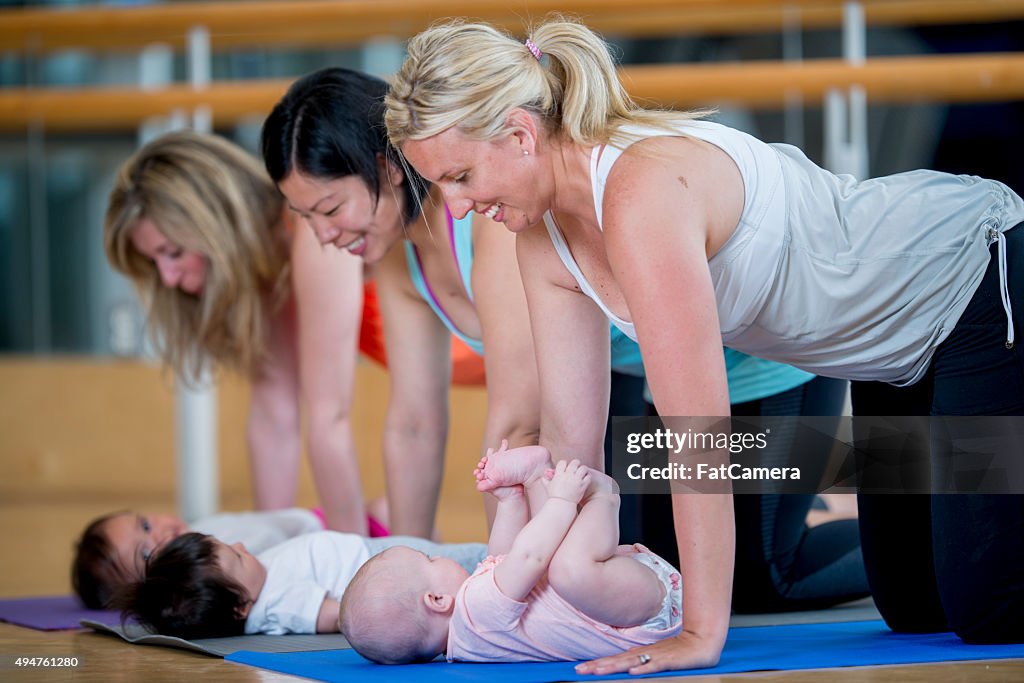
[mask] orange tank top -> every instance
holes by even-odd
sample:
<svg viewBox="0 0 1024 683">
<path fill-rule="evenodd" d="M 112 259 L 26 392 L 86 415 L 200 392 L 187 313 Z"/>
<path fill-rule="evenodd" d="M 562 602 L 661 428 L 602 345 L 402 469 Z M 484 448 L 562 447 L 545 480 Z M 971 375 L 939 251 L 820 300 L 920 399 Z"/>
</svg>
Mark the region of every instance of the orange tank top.
<svg viewBox="0 0 1024 683">
<path fill-rule="evenodd" d="M 362 318 L 359 339 L 359 348 L 361 353 L 381 365 L 387 367 L 383 327 L 375 283 L 370 280 L 364 284 L 364 297 Z M 452 383 L 456 385 L 473 386 L 482 386 L 485 382 L 484 364 L 482 358 L 475 353 L 463 342 L 453 335 L 451 342 Z"/>
</svg>

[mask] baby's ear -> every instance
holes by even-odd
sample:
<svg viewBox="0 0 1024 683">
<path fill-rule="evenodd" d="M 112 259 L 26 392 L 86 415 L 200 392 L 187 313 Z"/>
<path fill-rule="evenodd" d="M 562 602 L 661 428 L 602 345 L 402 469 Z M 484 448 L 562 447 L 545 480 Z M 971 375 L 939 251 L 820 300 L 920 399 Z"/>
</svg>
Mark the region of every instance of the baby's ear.
<svg viewBox="0 0 1024 683">
<path fill-rule="evenodd" d="M 452 612 L 454 605 L 454 597 L 447 594 L 437 594 L 430 592 L 423 594 L 423 602 L 429 611 L 441 614 L 447 614 Z"/>
<path fill-rule="evenodd" d="M 235 610 L 239 618 L 243 619 L 247 618 L 255 601 L 249 601 L 246 602 Z"/>
</svg>

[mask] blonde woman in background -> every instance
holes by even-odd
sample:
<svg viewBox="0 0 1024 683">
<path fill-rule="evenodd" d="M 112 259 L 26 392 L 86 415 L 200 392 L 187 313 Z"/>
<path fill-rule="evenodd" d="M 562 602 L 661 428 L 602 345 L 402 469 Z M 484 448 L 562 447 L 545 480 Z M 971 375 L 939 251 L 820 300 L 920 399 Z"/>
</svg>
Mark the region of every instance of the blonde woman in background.
<svg viewBox="0 0 1024 683">
<path fill-rule="evenodd" d="M 224 138 L 187 131 L 168 133 L 145 145 L 122 165 L 111 193 L 105 223 L 105 249 L 112 267 L 132 280 L 146 307 L 149 331 L 162 360 L 183 381 L 196 381 L 204 364 L 238 372 L 251 380 L 251 394 L 246 433 L 256 508 L 266 511 L 294 505 L 300 454 L 300 405 L 306 411 L 308 455 L 327 528 L 366 535 L 370 531 L 350 424 L 350 413 L 363 295 L 362 264 L 344 252 L 322 249 L 308 230 L 296 229 L 281 197 L 256 159 Z"/>
<path fill-rule="evenodd" d="M 605 392 L 595 381 L 607 368 L 607 320 L 638 340 L 656 407 L 663 416 L 729 416 L 723 346 L 834 377 L 852 379 L 855 415 L 1024 415 L 1024 352 L 1014 339 L 1024 301 L 1024 201 L 1002 183 L 920 170 L 861 182 L 823 170 L 792 146 L 766 144 L 744 133 L 685 114 L 636 107 L 622 88 L 606 43 L 582 25 L 554 18 L 538 27 L 524 44 L 487 25 L 456 22 L 434 27 L 414 38 L 388 97 L 386 120 L 391 141 L 422 176 L 440 188 L 454 216 L 482 212 L 517 234 L 517 249 L 529 304 L 545 418 L 540 441 L 554 454 L 573 454 L 578 442 L 603 427 Z M 967 643 L 1024 641 L 1024 588 L 1017 569 L 1024 565 L 1024 496 L 962 494 L 941 496 L 860 496 L 860 524 L 869 580 L 879 610 L 893 629 L 911 631 L 955 630 Z M 719 658 L 728 628 L 734 547 L 733 507 L 730 495 L 675 495 L 672 504 L 683 580 L 683 630 L 677 638 L 579 666 L 583 673 L 642 672 L 713 665 Z"/>
</svg>

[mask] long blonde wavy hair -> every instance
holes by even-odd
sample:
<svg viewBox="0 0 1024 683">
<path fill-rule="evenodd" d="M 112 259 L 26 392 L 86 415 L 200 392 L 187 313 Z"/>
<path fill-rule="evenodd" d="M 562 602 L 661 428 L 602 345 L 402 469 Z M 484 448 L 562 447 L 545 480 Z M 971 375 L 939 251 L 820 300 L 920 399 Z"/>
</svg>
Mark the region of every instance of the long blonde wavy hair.
<svg viewBox="0 0 1024 683">
<path fill-rule="evenodd" d="M 609 47 L 598 35 L 577 21 L 555 14 L 533 29 L 528 36 L 545 57 L 537 59 L 523 42 L 487 24 L 456 20 L 436 25 L 415 36 L 408 45 L 408 54 L 387 95 L 385 120 L 390 138 L 396 149 L 407 141 L 427 138 L 454 127 L 477 140 L 488 140 L 500 134 L 508 113 L 519 106 L 538 115 L 548 133 L 583 146 L 624 142 L 632 138 L 620 128 L 630 123 L 670 129 L 673 123 L 702 116 L 705 112 L 685 112 L 645 109 L 634 102 L 621 85 Z"/>
<path fill-rule="evenodd" d="M 186 381 L 197 379 L 206 359 L 253 377 L 267 354 L 269 318 L 284 299 L 288 280 L 288 250 L 282 230 L 284 200 L 255 158 L 221 137 L 180 130 L 152 140 L 122 164 L 109 198 L 104 227 L 104 247 L 112 267 L 132 280 L 147 310 L 148 330 L 164 363 Z M 186 250 L 199 252 L 208 261 L 204 289 L 198 297 L 164 285 L 155 264 L 135 249 L 130 236 L 143 218 L 149 218 L 167 239 Z"/>
</svg>

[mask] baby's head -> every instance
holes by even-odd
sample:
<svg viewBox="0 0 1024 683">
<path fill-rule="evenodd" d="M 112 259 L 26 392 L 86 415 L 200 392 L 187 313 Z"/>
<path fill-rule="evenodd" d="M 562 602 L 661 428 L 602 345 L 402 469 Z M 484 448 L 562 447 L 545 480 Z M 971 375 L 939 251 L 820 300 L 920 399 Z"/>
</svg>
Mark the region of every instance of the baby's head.
<svg viewBox="0 0 1024 683">
<path fill-rule="evenodd" d="M 439 557 L 431 558 L 420 552 L 404 546 L 394 546 L 365 563 L 352 579 L 342 598 L 339 619 L 339 628 L 356 651 L 366 658 L 381 664 L 400 664 L 430 660 L 446 651 L 448 624 L 454 608 L 455 595 L 469 575 L 455 560 Z"/>
<path fill-rule="evenodd" d="M 106 515 L 95 520 L 87 526 L 77 544 L 72 566 L 71 579 L 73 587 L 85 606 L 94 609 L 104 609 L 116 589 L 128 583 L 141 579 L 146 562 L 156 548 L 188 531 L 188 526 L 182 519 L 170 514 L 145 514 L 123 511 Z"/>
<path fill-rule="evenodd" d="M 239 543 L 229 546 L 209 536 L 197 533 L 188 533 L 174 539 L 158 550 L 146 564 L 142 579 L 117 589 L 111 601 L 112 606 L 121 609 L 124 617 L 133 617 L 143 625 L 159 633 L 189 639 L 232 636 L 244 634 L 246 619 L 266 580 L 266 568 Z"/>
</svg>

